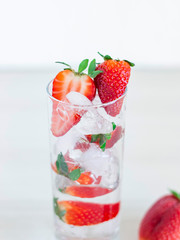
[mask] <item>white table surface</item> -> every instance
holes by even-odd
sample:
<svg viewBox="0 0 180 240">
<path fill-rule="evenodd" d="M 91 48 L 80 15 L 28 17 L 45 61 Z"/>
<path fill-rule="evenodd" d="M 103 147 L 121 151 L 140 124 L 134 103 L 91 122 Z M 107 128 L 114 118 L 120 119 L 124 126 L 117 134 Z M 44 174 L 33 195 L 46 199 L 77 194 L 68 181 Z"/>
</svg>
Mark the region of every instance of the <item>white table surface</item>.
<svg viewBox="0 0 180 240">
<path fill-rule="evenodd" d="M 53 70 L 43 71 L 0 72 L 0 87 L 1 91 L 0 98 L 1 113 L 0 122 L 1 129 L 0 140 L 1 151 L 0 166 L 0 240 L 53 240 L 51 179 L 50 175 L 49 152 L 48 139 L 46 85 L 51 78 L 57 73 Z M 129 88 L 127 108 L 126 123 L 125 156 L 123 185 L 122 188 L 122 209 L 121 240 L 137 240 L 139 223 L 144 213 L 153 202 L 161 196 L 167 193 L 168 188 L 176 189 L 180 191 L 180 138 L 180 70 L 150 70 L 146 71 L 134 70 Z"/>
</svg>

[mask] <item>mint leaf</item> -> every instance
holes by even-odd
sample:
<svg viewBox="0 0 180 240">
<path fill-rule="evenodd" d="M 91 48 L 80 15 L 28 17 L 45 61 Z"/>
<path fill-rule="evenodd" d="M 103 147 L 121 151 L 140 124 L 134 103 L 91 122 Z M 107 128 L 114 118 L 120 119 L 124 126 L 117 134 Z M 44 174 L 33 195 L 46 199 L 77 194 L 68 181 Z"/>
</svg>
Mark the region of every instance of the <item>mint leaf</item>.
<svg viewBox="0 0 180 240">
<path fill-rule="evenodd" d="M 60 210 L 59 217 L 62 221 L 63 220 L 62 217 L 66 214 L 66 210 L 62 210 L 61 212 Z"/>
<path fill-rule="evenodd" d="M 58 198 L 54 198 L 53 201 L 53 205 L 54 211 L 57 216 L 59 216 L 60 211 L 57 203 Z"/>
<path fill-rule="evenodd" d="M 91 143 L 96 142 L 100 137 L 100 135 L 98 134 L 96 135 L 92 135 L 91 138 Z"/>
<path fill-rule="evenodd" d="M 95 71 L 96 65 L 96 60 L 94 59 L 90 62 L 88 70 L 88 75 L 90 75 Z"/>
<path fill-rule="evenodd" d="M 111 139 L 111 133 L 107 133 L 106 135 L 105 133 L 105 137 L 107 140 Z"/>
<path fill-rule="evenodd" d="M 92 78 L 94 78 L 99 74 L 103 72 L 104 71 L 97 70 L 88 75 Z"/>
<path fill-rule="evenodd" d="M 77 169 L 76 169 L 70 172 L 68 176 L 70 179 L 74 181 L 78 180 L 81 174 L 81 172 L 79 168 Z"/>
<path fill-rule="evenodd" d="M 66 162 L 65 161 L 64 157 L 62 153 L 58 154 L 58 155 L 56 163 L 56 166 L 59 174 L 62 174 L 67 175 L 68 173 L 68 167 Z"/>
<path fill-rule="evenodd" d="M 133 66 L 134 68 L 135 64 L 127 60 L 122 60 L 128 63 L 132 68 Z"/>
<path fill-rule="evenodd" d="M 89 59 L 84 59 L 80 64 L 78 70 L 79 73 L 83 72 L 87 67 L 88 65 Z"/>
<path fill-rule="evenodd" d="M 62 64 L 68 66 L 71 70 L 71 66 L 68 64 L 64 62 L 55 61 L 57 62 L 54 63 L 57 63 Z"/>
<path fill-rule="evenodd" d="M 113 122 L 112 121 L 113 130 L 115 130 L 116 126 L 117 125 Z"/>
</svg>

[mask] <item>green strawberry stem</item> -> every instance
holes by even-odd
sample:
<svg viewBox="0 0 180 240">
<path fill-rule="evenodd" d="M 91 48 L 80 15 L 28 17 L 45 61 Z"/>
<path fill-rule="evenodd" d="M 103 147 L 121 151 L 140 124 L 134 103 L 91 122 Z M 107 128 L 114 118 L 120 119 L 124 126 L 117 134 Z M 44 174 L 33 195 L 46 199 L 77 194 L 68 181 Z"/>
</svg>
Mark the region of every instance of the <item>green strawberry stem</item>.
<svg viewBox="0 0 180 240">
<path fill-rule="evenodd" d="M 178 193 L 175 191 L 170 189 L 171 194 L 179 200 L 180 200 L 180 193 Z"/>
<path fill-rule="evenodd" d="M 54 63 L 57 63 L 62 64 L 68 66 L 71 70 L 71 66 L 68 64 L 64 62 L 55 61 L 57 62 Z"/>
<path fill-rule="evenodd" d="M 102 57 L 104 57 L 102 58 L 106 61 L 107 60 L 112 60 L 112 58 L 108 55 L 104 55 L 106 56 L 102 55 L 99 51 L 98 54 Z M 131 66 L 129 67 L 134 67 L 135 65 L 135 64 L 127 60 L 122 60 L 126 62 Z M 116 61 L 120 61 L 120 59 L 115 59 Z"/>
</svg>

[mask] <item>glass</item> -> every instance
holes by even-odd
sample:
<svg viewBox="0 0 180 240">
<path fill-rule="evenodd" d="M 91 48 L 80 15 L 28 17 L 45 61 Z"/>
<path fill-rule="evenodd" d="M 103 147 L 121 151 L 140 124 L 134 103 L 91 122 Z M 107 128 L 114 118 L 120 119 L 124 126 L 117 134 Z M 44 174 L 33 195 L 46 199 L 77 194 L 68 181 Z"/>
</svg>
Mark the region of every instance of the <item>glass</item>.
<svg viewBox="0 0 180 240">
<path fill-rule="evenodd" d="M 52 81 L 47 86 L 48 97 L 50 132 L 50 142 L 52 178 L 55 230 L 56 237 L 60 240 L 108 240 L 119 239 L 120 217 L 120 196 L 122 172 L 122 165 L 124 146 L 124 127 L 125 104 L 126 93 L 118 99 L 109 103 L 104 104 L 100 104 L 97 96 L 93 102 L 93 105 L 87 105 L 87 101 L 76 93 L 71 93 L 76 103 L 76 105 L 60 101 L 52 97 Z M 54 124 L 62 124 L 63 121 L 65 134 L 61 132 L 62 137 L 53 131 Z M 68 131 L 66 124 L 72 116 L 76 116 L 76 120 Z M 120 113 L 116 116 L 112 116 L 111 111 L 119 108 Z"/>
</svg>

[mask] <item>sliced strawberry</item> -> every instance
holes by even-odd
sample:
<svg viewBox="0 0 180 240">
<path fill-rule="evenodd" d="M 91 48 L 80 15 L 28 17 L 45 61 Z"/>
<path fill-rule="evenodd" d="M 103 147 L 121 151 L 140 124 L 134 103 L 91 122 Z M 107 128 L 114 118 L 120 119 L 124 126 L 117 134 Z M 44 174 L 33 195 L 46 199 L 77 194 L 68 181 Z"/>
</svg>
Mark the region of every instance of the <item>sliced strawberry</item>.
<svg viewBox="0 0 180 240">
<path fill-rule="evenodd" d="M 83 140 L 78 141 L 75 146 L 74 149 L 77 149 L 82 151 L 83 152 L 87 151 L 90 147 L 89 141 L 88 143 L 87 141 L 82 139 Z"/>
<path fill-rule="evenodd" d="M 67 133 L 70 129 L 80 121 L 81 117 L 73 108 L 68 108 L 68 105 L 64 105 L 53 100 L 53 108 L 51 122 L 51 130 L 53 135 L 57 137 L 62 136 Z M 68 100 L 67 99 L 63 100 L 67 103 L 68 103 Z"/>
<path fill-rule="evenodd" d="M 120 202 L 119 202 L 112 204 L 102 204 L 90 203 L 75 201 L 59 201 L 55 199 L 54 204 L 54 209 L 57 216 L 63 221 L 68 224 L 76 226 L 85 226 L 94 225 L 108 221 L 114 218 L 118 215 L 120 208 Z"/>
<path fill-rule="evenodd" d="M 92 143 L 95 143 L 100 146 L 100 148 L 104 151 L 109 148 L 113 147 L 116 142 L 122 137 L 122 127 L 120 126 L 116 126 L 112 133 L 106 134 L 89 135 L 86 135 L 87 140 Z"/>
<path fill-rule="evenodd" d="M 123 131 L 121 126 L 117 126 L 113 132 L 111 133 L 111 137 L 110 139 L 106 141 L 106 148 L 109 149 L 107 148 L 112 148 L 117 141 L 122 137 Z"/>
<path fill-rule="evenodd" d="M 74 196 L 84 198 L 92 198 L 104 195 L 108 193 L 112 192 L 112 189 L 109 189 L 100 187 L 96 187 L 80 186 L 70 186 L 66 188 L 61 192 Z"/>
</svg>

